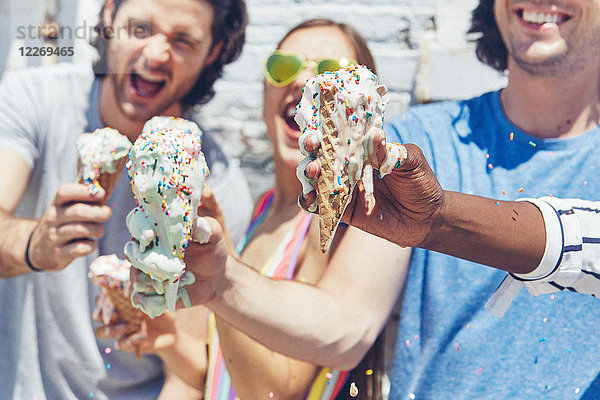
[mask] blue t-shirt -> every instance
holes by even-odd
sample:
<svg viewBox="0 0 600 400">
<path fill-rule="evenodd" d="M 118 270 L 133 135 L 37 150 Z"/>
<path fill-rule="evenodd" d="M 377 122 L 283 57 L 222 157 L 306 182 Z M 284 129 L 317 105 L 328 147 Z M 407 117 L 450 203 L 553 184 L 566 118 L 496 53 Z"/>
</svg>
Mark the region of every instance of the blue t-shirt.
<svg viewBox="0 0 600 400">
<path fill-rule="evenodd" d="M 506 276 L 505 272 L 426 250 L 414 249 L 405 289 L 394 362 L 390 399 L 600 399 L 600 321 L 600 300 L 566 291 L 534 297 L 523 289 L 503 317 L 499 318 L 484 309 L 484 304 Z M 388 140 L 419 145 L 444 189 L 505 200 L 549 195 L 600 200 L 600 159 L 597 154 L 600 143 L 600 127 L 575 138 L 541 140 L 528 135 L 510 123 L 504 115 L 499 99 L 499 91 L 466 101 L 438 103 L 415 107 L 386 126 Z"/>
</svg>

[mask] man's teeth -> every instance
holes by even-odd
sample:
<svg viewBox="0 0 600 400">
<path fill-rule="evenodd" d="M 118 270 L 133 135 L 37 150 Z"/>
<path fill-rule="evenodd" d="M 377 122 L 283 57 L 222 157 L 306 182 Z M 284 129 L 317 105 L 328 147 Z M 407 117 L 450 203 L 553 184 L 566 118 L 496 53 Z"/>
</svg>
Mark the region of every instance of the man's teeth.
<svg viewBox="0 0 600 400">
<path fill-rule="evenodd" d="M 527 22 L 539 24 L 550 23 L 557 23 L 562 22 L 565 18 L 558 16 L 560 15 L 552 14 L 539 13 L 531 11 L 524 11 L 522 19 Z"/>
<path fill-rule="evenodd" d="M 135 73 L 143 79 L 150 82 L 157 83 L 163 82 L 163 80 L 162 78 L 151 75 L 145 73 L 140 71 L 136 71 Z"/>
</svg>

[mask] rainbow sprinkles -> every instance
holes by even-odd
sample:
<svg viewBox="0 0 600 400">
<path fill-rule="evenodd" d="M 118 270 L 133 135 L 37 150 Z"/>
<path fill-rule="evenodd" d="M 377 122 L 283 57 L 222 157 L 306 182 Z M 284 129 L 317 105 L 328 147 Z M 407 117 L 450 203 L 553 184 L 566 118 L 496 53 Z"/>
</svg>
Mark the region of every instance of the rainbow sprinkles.
<svg viewBox="0 0 600 400">
<path fill-rule="evenodd" d="M 180 281 L 185 271 L 184 255 L 190 239 L 195 221 L 197 217 L 196 213 L 206 178 L 209 172 L 201 147 L 202 134 L 196 124 L 181 118 L 165 117 L 155 117 L 146 123 L 142 133 L 135 142 L 130 152 L 127 166 L 132 190 L 138 206 L 130 212 L 126 221 L 133 240 L 125 245 L 125 253 L 132 265 L 147 274 L 151 281 L 151 287 L 157 294 L 166 296 L 164 304 L 140 304 L 141 309 L 152 317 L 159 315 L 167 309 L 174 310 L 177 299 Z"/>
</svg>

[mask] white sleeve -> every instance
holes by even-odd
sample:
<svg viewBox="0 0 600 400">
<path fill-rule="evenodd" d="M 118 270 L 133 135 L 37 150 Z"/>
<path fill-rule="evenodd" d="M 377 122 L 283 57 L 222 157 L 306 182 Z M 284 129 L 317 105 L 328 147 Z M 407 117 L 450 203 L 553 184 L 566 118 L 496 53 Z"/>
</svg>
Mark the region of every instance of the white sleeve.
<svg viewBox="0 0 600 400">
<path fill-rule="evenodd" d="M 577 199 L 559 199 L 552 196 L 536 199 L 519 199 L 530 202 L 538 207 L 543 216 L 546 232 L 546 245 L 544 254 L 540 263 L 533 271 L 527 274 L 510 274 L 501 285 L 486 304 L 486 308 L 497 315 L 502 316 L 512 300 L 517 294 L 521 286 L 525 286 L 531 295 L 537 296 L 566 289 L 596 297 L 600 296 L 600 202 L 589 201 Z"/>
</svg>

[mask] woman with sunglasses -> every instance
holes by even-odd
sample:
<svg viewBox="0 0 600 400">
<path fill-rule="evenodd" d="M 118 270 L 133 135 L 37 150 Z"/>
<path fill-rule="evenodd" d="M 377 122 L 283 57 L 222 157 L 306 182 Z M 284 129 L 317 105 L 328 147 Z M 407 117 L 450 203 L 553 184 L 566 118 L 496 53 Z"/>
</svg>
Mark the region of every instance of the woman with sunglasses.
<svg viewBox="0 0 600 400">
<path fill-rule="evenodd" d="M 305 21 L 292 29 L 280 42 L 277 49 L 266 61 L 263 117 L 273 148 L 275 185 L 259 199 L 245 239 L 237 247 L 240 258 L 232 256 L 220 229 L 213 228 L 214 235 L 208 244 L 189 243 L 185 262 L 198 281 L 187 289 L 193 304 L 205 302 L 213 277 L 209 277 L 213 264 L 222 269 L 224 263 L 237 270 L 231 274 L 238 279 L 231 291 L 239 294 L 230 306 L 214 305 L 215 314 L 210 317 L 209 352 L 204 399 L 216 400 L 243 399 L 300 399 L 319 400 L 357 398 L 378 400 L 382 398 L 383 349 L 384 337 L 379 335 L 396 300 L 384 294 L 402 287 L 403 277 L 396 272 L 398 263 L 407 263 L 411 252 L 353 227 L 340 226 L 328 254 L 320 252 L 318 219 L 300 209 L 296 201 L 301 185 L 296 176 L 296 166 L 303 158 L 298 143 L 300 132 L 293 118 L 305 81 L 317 73 L 338 69 L 350 63 L 360 63 L 374 70 L 374 62 L 364 40 L 352 27 L 325 19 Z M 320 366 L 300 359 L 319 359 L 319 345 L 337 349 L 334 358 L 323 359 Z M 242 332 L 227 322 L 237 319 L 242 313 L 248 316 Z M 119 342 L 121 348 L 133 349 L 132 338 Z M 315 346 L 296 346 L 295 335 Z M 292 358 L 273 350 L 281 349 L 287 353 L 290 346 L 295 348 Z M 247 334 L 249 325 L 256 327 L 255 335 Z M 147 338 L 154 336 L 150 333 L 141 342 L 152 348 Z"/>
<path fill-rule="evenodd" d="M 353 268 L 369 271 L 393 263 L 400 251 L 391 244 L 347 226 L 341 227 L 328 254 L 322 254 L 319 248 L 319 232 L 318 219 L 302 211 L 297 204 L 297 194 L 301 187 L 296 175 L 296 166 L 303 158 L 298 145 L 300 131 L 294 120 L 294 112 L 306 80 L 315 74 L 338 69 L 348 64 L 359 63 L 375 69 L 373 59 L 364 39 L 350 26 L 323 19 L 305 21 L 294 28 L 285 36 L 265 63 L 265 83 L 263 116 L 273 148 L 275 186 L 260 198 L 245 240 L 238 247 L 242 262 L 265 275 L 279 280 L 290 279 L 320 287 L 326 280 L 333 297 L 337 290 L 332 287 L 353 285 L 343 267 L 334 271 L 329 265 L 333 260 L 346 266 L 354 260 L 357 264 Z M 216 325 L 220 341 L 220 348 L 214 334 L 211 342 L 206 391 L 206 399 L 231 399 L 235 394 L 242 399 L 322 399 L 347 398 L 350 394 L 358 398 L 381 399 L 381 375 L 383 367 L 383 340 L 381 336 L 351 375 L 347 366 L 338 370 L 325 368 L 280 354 L 260 344 L 222 320 L 217 312 Z M 380 300 L 387 303 L 379 310 L 366 309 L 364 314 L 379 313 L 382 308 L 380 326 L 384 324 L 387 311 L 394 305 L 394 299 Z M 373 304 L 366 300 L 367 296 L 377 302 L 376 295 L 366 287 L 354 293 L 356 297 L 366 297 L 359 302 Z M 306 298 L 307 304 L 313 300 Z"/>
</svg>

